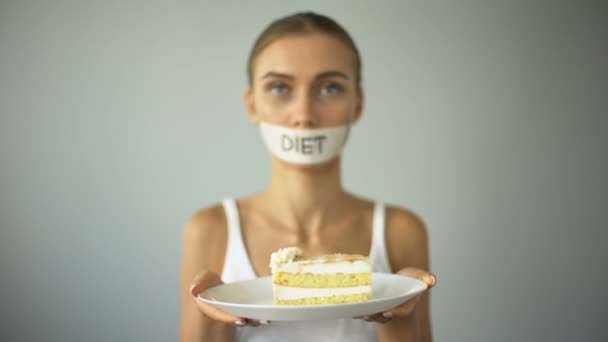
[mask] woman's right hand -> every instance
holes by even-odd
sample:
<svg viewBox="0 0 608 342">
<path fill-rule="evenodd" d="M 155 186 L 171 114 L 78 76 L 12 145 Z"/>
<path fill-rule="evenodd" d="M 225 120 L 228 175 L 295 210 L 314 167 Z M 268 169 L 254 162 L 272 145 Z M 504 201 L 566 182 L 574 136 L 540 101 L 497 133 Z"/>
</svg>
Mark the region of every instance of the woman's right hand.
<svg viewBox="0 0 608 342">
<path fill-rule="evenodd" d="M 238 327 L 247 326 L 258 326 L 261 324 L 265 324 L 270 323 L 267 321 L 260 321 L 237 316 L 225 312 L 205 302 L 198 298 L 199 294 L 208 288 L 218 285 L 223 284 L 222 280 L 216 273 L 209 271 L 202 271 L 195 276 L 191 285 L 190 292 L 194 299 L 200 312 L 206 316 L 216 321 L 234 325 Z"/>
</svg>

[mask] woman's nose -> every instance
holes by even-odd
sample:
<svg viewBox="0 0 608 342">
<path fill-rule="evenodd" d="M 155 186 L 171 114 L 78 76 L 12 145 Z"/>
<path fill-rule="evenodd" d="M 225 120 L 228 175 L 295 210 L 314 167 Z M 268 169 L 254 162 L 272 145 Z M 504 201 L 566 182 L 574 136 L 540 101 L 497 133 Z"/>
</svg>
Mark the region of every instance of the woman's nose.
<svg viewBox="0 0 608 342">
<path fill-rule="evenodd" d="M 295 99 L 292 108 L 290 118 L 290 123 L 292 127 L 297 128 L 311 128 L 316 126 L 319 124 L 317 115 L 315 111 L 314 106 L 313 100 L 308 92 L 302 91 Z"/>
</svg>

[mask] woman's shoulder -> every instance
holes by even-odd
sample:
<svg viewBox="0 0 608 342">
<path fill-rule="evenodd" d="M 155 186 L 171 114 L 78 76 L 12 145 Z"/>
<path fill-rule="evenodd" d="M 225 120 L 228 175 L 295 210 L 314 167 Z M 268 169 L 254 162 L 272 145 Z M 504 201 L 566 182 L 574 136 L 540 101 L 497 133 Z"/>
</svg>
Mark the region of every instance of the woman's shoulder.
<svg viewBox="0 0 608 342">
<path fill-rule="evenodd" d="M 200 208 L 190 215 L 185 225 L 185 231 L 187 232 L 200 234 L 209 231 L 214 231 L 226 226 L 226 217 L 222 203 L 216 203 L 206 207 Z"/>
<path fill-rule="evenodd" d="M 410 209 L 394 205 L 388 205 L 386 208 L 386 235 L 387 247 L 390 260 L 396 271 L 405 267 L 415 267 L 424 268 L 428 267 L 428 237 L 426 225 L 420 217 Z"/>
<path fill-rule="evenodd" d="M 421 234 L 426 232 L 426 227 L 421 217 L 411 210 L 407 208 L 396 205 L 386 205 L 386 224 L 389 229 L 396 230 L 398 233 Z"/>
<path fill-rule="evenodd" d="M 184 225 L 183 238 L 184 254 L 185 258 L 192 266 L 198 270 L 204 269 L 211 270 L 215 272 L 221 272 L 223 260 L 220 256 L 224 255 L 228 237 L 227 230 L 227 223 L 222 204 L 218 203 L 197 210 L 192 214 Z"/>
<path fill-rule="evenodd" d="M 220 202 L 209 206 L 198 209 L 189 217 L 184 226 L 183 239 L 184 237 L 184 243 L 188 243 L 207 246 L 213 244 L 221 244 L 222 242 L 227 240 L 227 221 L 223 206 Z"/>
<path fill-rule="evenodd" d="M 351 194 L 351 198 L 362 207 L 367 207 L 372 208 L 380 204 L 384 206 L 385 210 L 385 223 L 388 230 L 394 230 L 399 236 L 405 233 L 412 234 L 418 234 L 425 233 L 426 231 L 425 225 L 422 219 L 413 211 L 407 208 L 382 201 Z"/>
</svg>

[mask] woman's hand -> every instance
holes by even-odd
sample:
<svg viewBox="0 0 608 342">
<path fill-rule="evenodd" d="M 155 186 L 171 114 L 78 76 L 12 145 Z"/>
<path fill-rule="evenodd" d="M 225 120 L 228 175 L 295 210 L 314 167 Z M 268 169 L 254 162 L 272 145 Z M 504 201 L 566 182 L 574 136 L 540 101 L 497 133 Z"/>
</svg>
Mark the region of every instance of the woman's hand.
<svg viewBox="0 0 608 342">
<path fill-rule="evenodd" d="M 374 314 L 362 317 L 356 317 L 371 322 L 385 323 L 395 319 L 404 319 L 410 316 L 416 307 L 416 305 L 420 299 L 421 294 L 420 294 L 406 301 L 398 306 L 384 312 Z M 419 279 L 427 284 L 427 290 L 433 287 L 436 283 L 436 277 L 432 273 L 416 268 L 407 267 L 397 272 L 397 274 Z"/>
<path fill-rule="evenodd" d="M 209 271 L 202 271 L 194 277 L 190 290 L 190 292 L 194 299 L 200 312 L 211 319 L 240 327 L 247 325 L 252 326 L 258 326 L 261 324 L 265 324 L 270 323 L 267 321 L 260 321 L 232 315 L 221 310 L 211 305 L 206 303 L 198 298 L 199 294 L 208 288 L 218 285 L 223 284 L 220 277 L 216 273 Z"/>
</svg>

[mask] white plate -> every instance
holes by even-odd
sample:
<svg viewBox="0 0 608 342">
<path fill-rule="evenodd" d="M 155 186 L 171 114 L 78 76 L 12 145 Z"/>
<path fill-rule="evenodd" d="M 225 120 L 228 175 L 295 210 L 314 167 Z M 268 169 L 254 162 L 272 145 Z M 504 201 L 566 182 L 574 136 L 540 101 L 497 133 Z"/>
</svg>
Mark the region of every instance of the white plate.
<svg viewBox="0 0 608 342">
<path fill-rule="evenodd" d="M 198 295 L 200 299 L 228 313 L 245 318 L 274 321 L 321 320 L 344 318 L 352 318 L 382 312 L 398 305 L 427 289 L 427 284 L 418 279 L 387 273 L 372 273 L 372 295 L 369 301 L 356 303 L 311 305 L 273 305 L 272 285 L 270 276 L 255 279 L 224 284 L 210 288 Z"/>
</svg>

